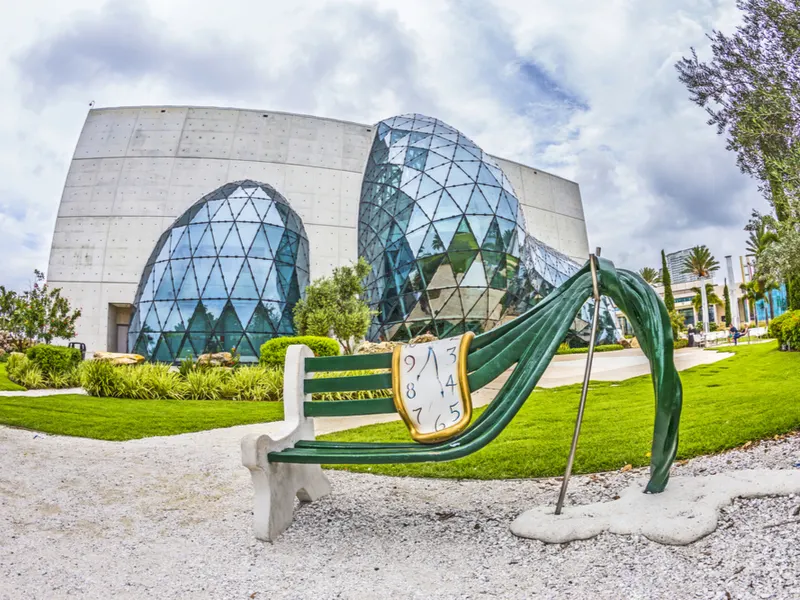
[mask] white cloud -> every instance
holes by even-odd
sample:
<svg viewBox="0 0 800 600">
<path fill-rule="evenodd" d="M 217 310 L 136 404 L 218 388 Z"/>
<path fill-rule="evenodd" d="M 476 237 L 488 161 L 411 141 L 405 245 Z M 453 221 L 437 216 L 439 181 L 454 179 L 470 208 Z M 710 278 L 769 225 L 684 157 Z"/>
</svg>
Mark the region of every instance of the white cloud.
<svg viewBox="0 0 800 600">
<path fill-rule="evenodd" d="M 304 112 L 370 123 L 401 112 L 420 112 L 439 117 L 470 135 L 487 151 L 558 173 L 581 183 L 591 242 L 620 265 L 632 268 L 658 264 L 660 248 L 672 250 L 705 242 L 719 256 L 741 253 L 750 206 L 765 207 L 754 183 L 737 172 L 735 159 L 678 82 L 673 64 L 693 46 L 707 52 L 705 33 L 714 27 L 730 30 L 739 20 L 733 0 L 661 3 L 508 0 L 456 2 L 322 1 L 295 3 L 228 1 L 224 6 L 204 0 L 97 4 L 82 0 L 68 3 L 34 0 L 16 8 L 16 16 L 0 23 L 4 57 L 0 64 L 0 146 L 4 159 L 0 164 L 0 252 L 4 257 L 3 282 L 19 286 L 28 280 L 33 268 L 45 268 L 58 204 L 69 161 L 91 99 L 101 106 L 148 104 L 209 104 Z"/>
</svg>

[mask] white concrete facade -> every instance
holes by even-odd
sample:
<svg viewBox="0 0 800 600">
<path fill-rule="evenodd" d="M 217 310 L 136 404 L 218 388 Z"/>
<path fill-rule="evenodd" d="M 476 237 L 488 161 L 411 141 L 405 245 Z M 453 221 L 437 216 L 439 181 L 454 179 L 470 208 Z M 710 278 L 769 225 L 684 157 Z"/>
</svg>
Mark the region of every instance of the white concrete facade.
<svg viewBox="0 0 800 600">
<path fill-rule="evenodd" d="M 48 282 L 59 288 L 83 314 L 78 323 L 76 341 L 85 342 L 89 350 L 118 349 L 115 324 L 122 325 L 127 306 L 132 304 L 143 268 L 160 234 L 195 201 L 229 181 L 250 179 L 273 185 L 302 218 L 309 239 L 311 279 L 329 274 L 332 269 L 357 259 L 357 222 L 362 177 L 374 134 L 374 126 L 317 117 L 267 111 L 171 106 L 98 108 L 89 111 L 68 173 L 58 213 L 47 272 Z M 588 253 L 587 232 L 578 184 L 524 165 L 494 157 L 512 183 L 526 214 L 528 233 L 582 263 Z"/>
</svg>

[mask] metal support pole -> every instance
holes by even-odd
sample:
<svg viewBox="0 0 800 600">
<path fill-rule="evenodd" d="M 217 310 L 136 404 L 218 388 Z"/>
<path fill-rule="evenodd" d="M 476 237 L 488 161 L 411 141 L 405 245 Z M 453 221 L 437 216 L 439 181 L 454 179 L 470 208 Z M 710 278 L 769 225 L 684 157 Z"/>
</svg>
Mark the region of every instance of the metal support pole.
<svg viewBox="0 0 800 600">
<path fill-rule="evenodd" d="M 596 257 L 600 255 L 601 248 L 596 248 L 596 255 L 590 255 L 590 262 L 593 290 L 594 305 L 587 359 L 580 401 L 574 433 L 565 473 L 555 510 L 556 516 L 561 514 L 572 470 L 586 402 L 596 339 L 598 320 L 599 322 L 600 296 L 596 265 Z"/>
</svg>

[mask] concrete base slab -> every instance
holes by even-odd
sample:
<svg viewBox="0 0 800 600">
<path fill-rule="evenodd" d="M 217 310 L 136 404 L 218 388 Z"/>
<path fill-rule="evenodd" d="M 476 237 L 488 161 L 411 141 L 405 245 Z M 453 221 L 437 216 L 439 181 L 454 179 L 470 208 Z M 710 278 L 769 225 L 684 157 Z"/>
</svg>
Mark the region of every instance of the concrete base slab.
<svg viewBox="0 0 800 600">
<path fill-rule="evenodd" d="M 635 483 L 623 492 L 618 500 L 579 506 L 565 506 L 561 515 L 554 515 L 554 506 L 537 507 L 525 512 L 512 522 L 511 530 L 516 536 L 535 539 L 548 543 L 560 543 L 592 538 L 606 531 L 617 534 L 640 534 L 658 543 L 676 545 L 687 545 L 713 532 L 717 528 L 718 510 L 738 497 L 747 498 L 800 493 L 800 470 L 778 470 L 756 469 L 698 477 L 675 477 L 671 479 L 665 491 L 659 494 L 644 494 L 645 480 Z"/>
</svg>

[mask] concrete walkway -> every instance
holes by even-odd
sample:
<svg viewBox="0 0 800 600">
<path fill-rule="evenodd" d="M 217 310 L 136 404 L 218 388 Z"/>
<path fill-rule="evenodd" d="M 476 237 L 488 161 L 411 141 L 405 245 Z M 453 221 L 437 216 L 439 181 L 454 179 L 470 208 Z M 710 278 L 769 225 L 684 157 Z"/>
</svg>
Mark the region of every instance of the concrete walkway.
<svg viewBox="0 0 800 600">
<path fill-rule="evenodd" d="M 66 388 L 64 389 L 38 389 L 22 391 L 0 391 L 0 397 L 40 397 L 58 395 L 86 395 L 87 393 L 83 388 Z"/>
</svg>

